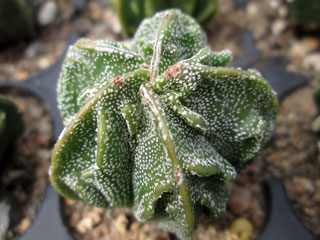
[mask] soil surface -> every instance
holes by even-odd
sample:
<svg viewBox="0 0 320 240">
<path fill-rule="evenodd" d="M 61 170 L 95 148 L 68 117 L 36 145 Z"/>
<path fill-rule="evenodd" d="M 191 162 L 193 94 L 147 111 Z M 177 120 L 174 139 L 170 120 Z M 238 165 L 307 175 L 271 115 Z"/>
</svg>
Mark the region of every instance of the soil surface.
<svg viewBox="0 0 320 240">
<path fill-rule="evenodd" d="M 311 124 L 318 114 L 312 99 L 312 94 L 316 86 L 320 85 L 320 36 L 310 32 L 303 32 L 299 31 L 290 18 L 290 11 L 286 1 L 278 0 L 250 0 L 245 8 L 237 8 L 232 0 L 223 0 L 220 5 L 220 9 L 217 15 L 205 28 L 208 35 L 208 41 L 213 50 L 218 51 L 229 48 L 233 53 L 235 59 L 243 54 L 239 42 L 241 32 L 245 30 L 251 31 L 256 41 L 257 47 L 264 57 L 272 58 L 279 56 L 287 57 L 289 63 L 285 70 L 309 76 L 310 80 L 309 84 L 293 92 L 281 101 L 273 138 L 260 155 L 244 172 L 239 175 L 235 183 L 230 184 L 230 199 L 224 218 L 214 221 L 203 216 L 195 233 L 194 239 L 238 240 L 255 239 L 259 234 L 265 221 L 266 214 L 262 183 L 267 179 L 274 177 L 281 178 L 284 182 L 288 196 L 297 216 L 309 230 L 320 235 L 320 162 L 318 150 L 318 144 L 319 134 L 315 133 Z M 83 12 L 76 14 L 72 7 L 65 2 L 64 7 L 52 25 L 40 31 L 37 37 L 32 41 L 7 48 L 0 52 L 0 81 L 10 81 L 21 80 L 44 69 L 53 63 L 62 53 L 67 43 L 68 37 L 74 31 L 92 39 L 103 38 L 121 40 L 120 27 L 116 17 L 112 10 L 108 1 L 98 0 L 91 0 Z M 176 239 L 176 237 L 161 230 L 152 223 L 139 223 L 128 211 L 115 209 L 102 210 L 69 200 L 62 199 L 63 212 L 66 225 L 75 239 Z M 45 150 L 41 147 L 36 150 L 36 155 Z M 34 186 L 28 194 L 35 192 L 39 188 Z M 9 240 L 10 232 L 16 231 L 14 227 L 10 227 L 8 235 Z M 29 198 L 39 202 L 38 195 Z M 40 145 L 30 141 L 34 148 Z M 44 118 L 40 114 L 36 121 Z M 22 156 L 27 154 L 19 152 Z M 49 123 L 48 129 L 52 129 Z"/>
</svg>

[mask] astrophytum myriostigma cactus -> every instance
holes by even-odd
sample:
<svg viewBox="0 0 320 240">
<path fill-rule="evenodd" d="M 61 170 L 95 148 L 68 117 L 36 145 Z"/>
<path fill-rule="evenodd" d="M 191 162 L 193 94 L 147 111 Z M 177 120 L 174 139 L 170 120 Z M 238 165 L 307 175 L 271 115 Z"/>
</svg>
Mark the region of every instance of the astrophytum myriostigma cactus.
<svg viewBox="0 0 320 240">
<path fill-rule="evenodd" d="M 267 82 L 255 71 L 246 71 L 225 67 L 231 58 L 230 51 L 212 52 L 206 44 L 206 36 L 194 19 L 176 10 L 167 10 L 143 21 L 134 37 L 131 48 L 127 48 L 124 44 L 107 41 L 93 41 L 81 39 L 69 50 L 62 68 L 58 89 L 59 104 L 66 127 L 55 146 L 52 155 L 52 163 L 50 171 L 52 184 L 61 194 L 75 200 L 81 200 L 98 207 L 115 207 L 132 209 L 138 219 L 155 221 L 166 230 L 176 233 L 181 239 L 190 239 L 200 213 L 206 208 L 214 218 L 220 216 L 224 211 L 228 196 L 225 183 L 234 179 L 238 170 L 242 168 L 255 157 L 270 137 L 272 131 L 277 110 L 277 100 Z"/>
</svg>

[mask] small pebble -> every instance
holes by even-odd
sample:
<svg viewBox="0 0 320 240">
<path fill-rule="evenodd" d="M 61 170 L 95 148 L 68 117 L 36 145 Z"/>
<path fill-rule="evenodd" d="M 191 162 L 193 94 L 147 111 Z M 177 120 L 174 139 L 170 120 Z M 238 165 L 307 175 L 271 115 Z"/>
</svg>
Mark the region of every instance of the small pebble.
<svg viewBox="0 0 320 240">
<path fill-rule="evenodd" d="M 84 218 L 78 223 L 77 228 L 77 229 L 80 233 L 84 233 L 88 231 L 92 230 L 93 224 L 93 223 L 92 219 L 88 218 Z"/>
<path fill-rule="evenodd" d="M 35 41 L 28 45 L 25 51 L 24 54 L 26 58 L 33 58 L 43 53 L 42 47 L 43 47 L 41 42 L 39 41 Z"/>
<path fill-rule="evenodd" d="M 133 222 L 130 226 L 130 230 L 134 232 L 139 231 L 139 230 L 141 227 L 141 223 L 137 221 Z"/>
<path fill-rule="evenodd" d="M 4 177 L 3 175 L 3 183 L 8 184 L 10 184 L 10 182 L 14 182 L 13 181 L 18 179 L 24 176 L 25 172 L 23 169 L 10 169 Z"/>
<path fill-rule="evenodd" d="M 309 69 L 314 70 L 318 72 L 320 72 L 320 52 L 315 52 L 317 53 L 313 53 L 306 56 L 303 61 L 303 66 Z"/>
<path fill-rule="evenodd" d="M 262 226 L 263 224 L 263 218 L 261 217 L 255 217 L 254 216 L 253 221 L 254 226 L 258 228 Z"/>
<path fill-rule="evenodd" d="M 286 21 L 282 19 L 279 19 L 277 20 L 271 25 L 271 29 L 272 33 L 274 36 L 278 36 L 282 34 L 286 28 L 287 27 L 286 22 Z"/>
<path fill-rule="evenodd" d="M 104 20 L 110 22 L 110 26 L 114 33 L 120 33 L 121 31 L 121 25 L 118 19 L 118 18 L 112 9 L 109 8 L 105 10 L 104 15 Z"/>
<path fill-rule="evenodd" d="M 281 3 L 280 2 L 279 0 L 270 0 L 269 4 L 271 8 L 276 9 L 278 9 L 279 8 Z"/>
<path fill-rule="evenodd" d="M 48 68 L 51 64 L 51 60 L 47 57 L 43 57 L 39 59 L 38 64 L 39 68 L 41 69 Z"/>
<path fill-rule="evenodd" d="M 305 45 L 309 52 L 314 51 L 318 49 L 319 49 L 320 45 L 320 42 L 318 38 L 312 37 L 305 37 L 302 39 L 302 43 Z"/>
<path fill-rule="evenodd" d="M 75 203 L 75 201 L 68 198 L 64 198 L 64 202 L 65 200 L 66 205 L 71 206 L 73 206 Z"/>
<path fill-rule="evenodd" d="M 31 224 L 31 222 L 29 218 L 24 218 L 21 222 L 18 227 L 20 232 L 24 232 L 27 228 L 28 229 Z"/>
<path fill-rule="evenodd" d="M 91 20 L 93 21 L 97 21 L 101 20 L 103 16 L 103 12 L 101 8 L 97 2 L 98 1 L 90 1 L 88 4 L 87 8 L 89 9 L 89 15 Z"/>
<path fill-rule="evenodd" d="M 314 208 L 305 208 L 305 212 L 309 215 L 311 216 L 315 216 L 317 213 L 316 209 Z"/>
<path fill-rule="evenodd" d="M 5 202 L 1 202 L 0 205 L 0 239 L 5 239 L 5 235 L 7 231 L 7 227 L 8 229 L 10 218 L 9 220 L 10 205 L 9 205 Z"/>
<path fill-rule="evenodd" d="M 118 216 L 115 221 L 115 225 L 118 231 L 122 233 L 123 233 L 127 232 L 128 220 L 124 214 L 122 214 Z"/>
<path fill-rule="evenodd" d="M 320 130 L 320 116 L 318 116 L 312 123 L 311 128 L 313 132 L 318 133 Z"/>
<path fill-rule="evenodd" d="M 236 214 L 240 214 L 243 213 L 248 210 L 251 204 L 252 196 L 251 191 L 247 188 L 239 187 L 235 187 L 237 188 L 232 189 L 229 202 L 229 206 L 231 211 Z"/>
<path fill-rule="evenodd" d="M 94 211 L 88 211 L 85 215 L 85 217 L 92 219 L 94 225 L 98 224 L 102 219 L 101 215 L 98 212 Z"/>
<path fill-rule="evenodd" d="M 309 179 L 301 177 L 294 177 L 293 180 L 294 186 L 295 184 L 296 191 L 300 194 L 304 193 L 305 192 L 314 192 L 315 189 L 312 183 Z"/>
<path fill-rule="evenodd" d="M 22 69 L 15 74 L 14 75 L 14 79 L 18 80 L 22 80 L 26 79 L 29 75 L 29 72 L 26 70 Z"/>
<path fill-rule="evenodd" d="M 280 8 L 279 6 L 278 13 L 281 18 L 286 18 L 288 15 L 288 8 L 285 6 L 281 6 Z"/>
<path fill-rule="evenodd" d="M 253 233 L 253 227 L 250 221 L 249 221 L 245 218 L 239 218 L 232 222 L 230 229 L 230 232 L 236 235 L 238 240 L 246 240 L 250 238 Z"/>
<path fill-rule="evenodd" d="M 308 52 L 308 50 L 305 44 L 304 44 L 300 41 L 296 41 L 292 43 L 290 47 L 289 52 L 290 56 L 295 58 L 296 57 L 303 58 Z"/>
<path fill-rule="evenodd" d="M 43 4 L 40 8 L 37 18 L 39 25 L 44 26 L 51 24 L 55 19 L 57 15 L 58 11 L 58 6 L 56 2 L 57 1 L 47 1 L 43 3 Z"/>
<path fill-rule="evenodd" d="M 254 18 L 257 17 L 258 13 L 259 15 L 259 10 L 257 4 L 253 2 L 250 2 L 248 5 L 247 9 L 247 13 L 250 18 Z"/>
</svg>

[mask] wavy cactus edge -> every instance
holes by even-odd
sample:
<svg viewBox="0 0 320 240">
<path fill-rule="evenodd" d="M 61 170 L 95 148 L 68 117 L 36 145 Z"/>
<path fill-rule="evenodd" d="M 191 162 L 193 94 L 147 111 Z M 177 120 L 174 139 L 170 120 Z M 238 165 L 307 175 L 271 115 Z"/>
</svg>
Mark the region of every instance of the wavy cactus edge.
<svg viewBox="0 0 320 240">
<path fill-rule="evenodd" d="M 49 173 L 52 184 L 59 193 L 68 198 L 87 202 L 92 205 L 100 207 L 117 207 L 131 209 L 139 220 L 155 221 L 166 230 L 176 233 L 181 239 L 191 239 L 199 215 L 204 209 L 208 209 L 211 216 L 217 218 L 223 214 L 228 198 L 225 183 L 233 180 L 238 172 L 254 159 L 271 136 L 278 107 L 278 102 L 268 82 L 255 70 L 247 71 L 225 67 L 232 57 L 230 51 L 212 52 L 207 45 L 205 34 L 195 20 L 175 9 L 157 13 L 154 17 L 144 20 L 134 37 L 131 49 L 120 43 L 102 40 L 94 41 L 81 39 L 68 51 L 61 73 L 58 86 L 58 100 L 63 119 L 66 126 L 52 152 L 52 162 Z"/>
</svg>

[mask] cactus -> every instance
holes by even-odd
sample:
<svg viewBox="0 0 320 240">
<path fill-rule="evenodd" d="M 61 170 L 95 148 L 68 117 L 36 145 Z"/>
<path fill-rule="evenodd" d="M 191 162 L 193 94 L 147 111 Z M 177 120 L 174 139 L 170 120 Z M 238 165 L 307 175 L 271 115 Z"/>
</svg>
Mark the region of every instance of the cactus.
<svg viewBox="0 0 320 240">
<path fill-rule="evenodd" d="M 153 0 L 113 0 L 113 5 L 117 13 L 122 27 L 122 31 L 125 36 L 132 36 L 140 22 L 146 17 L 150 17 L 154 15 L 157 11 L 163 10 L 171 8 L 179 8 L 184 12 L 193 16 L 198 22 L 203 23 L 207 22 L 217 11 L 219 3 L 219 0 Z"/>
<path fill-rule="evenodd" d="M 0 0 L 0 44 L 4 44 L 16 41 L 20 39 L 32 37 L 35 31 L 35 27 L 33 18 L 34 10 L 34 5 L 33 0 Z"/>
<path fill-rule="evenodd" d="M 313 98 L 314 102 L 316 105 L 318 113 L 320 113 L 320 84 L 315 90 L 313 94 Z"/>
<path fill-rule="evenodd" d="M 16 139 L 18 137 L 23 133 L 25 125 L 24 126 L 23 116 L 21 111 L 17 105 L 6 97 L 1 95 L 0 96 L 0 151 L 0 160 L 1 160 L 6 151 L 12 144 Z"/>
<path fill-rule="evenodd" d="M 175 9 L 157 13 L 154 17 L 144 20 L 135 34 L 131 49 L 120 43 L 104 40 L 92 41 L 81 38 L 68 52 L 62 68 L 58 86 L 58 97 L 60 110 L 66 127 L 56 143 L 52 153 L 52 163 L 49 171 L 52 184 L 60 194 L 71 199 L 83 201 L 98 207 L 126 208 L 131 209 L 139 220 L 155 221 L 166 230 L 176 233 L 181 239 L 190 239 L 200 213 L 207 209 L 212 217 L 219 217 L 224 212 L 228 196 L 226 182 L 232 181 L 240 170 L 246 166 L 257 155 L 272 133 L 278 104 L 269 84 L 254 70 L 245 71 L 224 66 L 231 60 L 231 51 L 212 52 L 206 43 L 206 36 L 194 19 Z"/>
<path fill-rule="evenodd" d="M 5 127 L 5 122 L 6 118 L 5 113 L 0 110 L 0 137 L 1 137 Z"/>
<path fill-rule="evenodd" d="M 308 29 L 310 30 L 315 29 L 313 30 L 318 30 L 320 25 L 320 1 L 310 0 L 286 0 L 289 2 L 291 19 L 298 25 L 302 25 L 303 27 Z"/>
<path fill-rule="evenodd" d="M 313 132 L 318 133 L 320 132 L 320 85 L 318 86 L 317 86 L 313 93 L 313 100 L 315 104 L 317 111 L 317 115 L 316 117 L 313 121 L 311 127 L 313 131 Z M 320 141 L 318 141 L 318 147 L 320 150 Z"/>
</svg>

